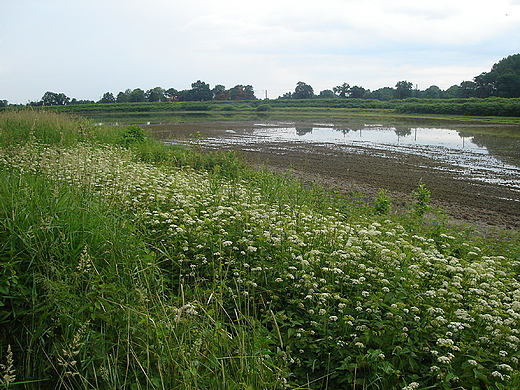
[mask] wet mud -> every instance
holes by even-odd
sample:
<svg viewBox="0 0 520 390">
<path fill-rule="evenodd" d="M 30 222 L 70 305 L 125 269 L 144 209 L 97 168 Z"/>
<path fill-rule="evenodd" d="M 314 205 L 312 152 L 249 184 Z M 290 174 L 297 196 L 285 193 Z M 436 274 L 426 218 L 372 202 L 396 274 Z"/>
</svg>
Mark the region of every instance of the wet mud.
<svg viewBox="0 0 520 390">
<path fill-rule="evenodd" d="M 359 194 L 369 202 L 376 197 L 380 189 L 386 189 L 395 206 L 404 208 L 411 200 L 411 193 L 422 182 L 431 192 L 432 205 L 442 209 L 454 223 L 465 223 L 481 228 L 491 227 L 520 229 L 520 201 L 518 193 L 504 186 L 498 186 L 491 183 L 467 180 L 458 176 L 452 171 L 439 166 L 439 162 L 427 157 L 407 153 L 387 152 L 383 157 L 379 150 L 365 146 L 351 147 L 347 149 L 330 147 L 330 145 L 295 142 L 264 142 L 251 145 L 235 142 L 224 133 L 234 126 L 226 122 L 223 123 L 208 123 L 165 125 L 156 125 L 151 127 L 156 138 L 167 141 L 180 142 L 199 139 L 201 147 L 210 149 L 235 150 L 251 165 L 279 172 L 290 172 L 305 182 L 321 184 L 339 196 L 350 197 L 354 194 Z M 220 139 L 219 144 L 203 142 L 204 138 Z M 252 124 L 233 124 L 238 127 Z"/>
</svg>

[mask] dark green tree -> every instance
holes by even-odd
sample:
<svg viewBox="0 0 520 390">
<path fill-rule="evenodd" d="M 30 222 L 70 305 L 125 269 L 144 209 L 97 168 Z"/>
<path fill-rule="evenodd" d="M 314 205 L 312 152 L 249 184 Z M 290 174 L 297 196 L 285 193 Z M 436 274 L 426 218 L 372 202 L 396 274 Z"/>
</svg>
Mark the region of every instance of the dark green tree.
<svg viewBox="0 0 520 390">
<path fill-rule="evenodd" d="M 301 81 L 297 83 L 293 97 L 295 99 L 312 99 L 314 96 L 314 92 L 313 88 L 309 85 Z"/>
<path fill-rule="evenodd" d="M 139 88 L 135 88 L 137 89 L 132 90 L 128 97 L 128 102 L 145 102 L 146 100 L 145 92 L 141 89 Z"/>
<path fill-rule="evenodd" d="M 114 96 L 111 92 L 106 92 L 103 96 L 98 102 L 99 103 L 115 103 L 116 101 L 116 100 Z"/>
<path fill-rule="evenodd" d="M 476 97 L 477 95 L 477 85 L 475 82 L 471 81 L 463 81 L 460 85 L 460 89 L 461 97 L 463 98 Z"/>
<path fill-rule="evenodd" d="M 387 101 L 393 99 L 396 90 L 390 87 L 385 87 L 376 90 L 372 92 L 368 95 L 365 95 L 366 98 L 375 99 L 383 101 Z"/>
<path fill-rule="evenodd" d="M 243 86 L 246 98 L 246 100 L 255 100 L 257 99 L 254 93 L 254 89 L 252 85 L 246 85 L 244 86 Z"/>
<path fill-rule="evenodd" d="M 64 93 L 56 93 L 48 91 L 43 95 L 43 96 L 41 100 L 43 105 L 65 105 L 69 103 L 71 98 L 67 97 Z"/>
<path fill-rule="evenodd" d="M 92 100 L 87 100 L 81 99 L 83 100 L 77 100 L 76 98 L 72 98 L 69 103 L 71 105 L 91 104 L 95 104 L 96 102 Z"/>
<path fill-rule="evenodd" d="M 224 85 L 215 85 L 213 89 L 212 88 L 213 99 L 216 100 L 229 100 L 230 98 L 229 91 L 227 91 Z"/>
<path fill-rule="evenodd" d="M 318 98 L 323 99 L 331 99 L 338 98 L 338 97 L 332 90 L 328 89 L 327 90 L 323 90 L 319 92 Z"/>
<path fill-rule="evenodd" d="M 497 77 L 496 84 L 497 95 L 500 97 L 511 98 L 516 98 L 520 97 L 520 73 L 516 74 L 513 71 L 508 73 L 502 74 Z"/>
<path fill-rule="evenodd" d="M 293 97 L 293 93 L 291 92 L 288 92 L 284 93 L 281 97 L 280 95 L 279 99 L 292 99 Z"/>
<path fill-rule="evenodd" d="M 173 88 L 168 88 L 170 89 L 165 90 L 164 94 L 168 101 L 169 100 L 174 100 L 178 99 L 178 92 L 177 90 Z"/>
<path fill-rule="evenodd" d="M 407 81 L 398 81 L 395 87 L 396 93 L 396 98 L 399 99 L 404 99 L 412 97 L 413 93 L 413 85 L 411 82 Z"/>
<path fill-rule="evenodd" d="M 354 86 L 349 89 L 349 97 L 352 98 L 361 99 L 363 98 L 366 91 L 363 87 L 355 86 Z"/>
<path fill-rule="evenodd" d="M 515 54 L 507 57 L 494 64 L 490 72 L 484 72 L 474 78 L 476 86 L 477 96 L 482 97 L 496 96 L 510 98 L 520 97 L 520 54 Z"/>
<path fill-rule="evenodd" d="M 193 87 L 187 97 L 189 98 L 186 100 L 201 101 L 208 101 L 212 100 L 213 96 L 209 84 L 206 83 L 200 80 L 198 80 L 190 85 Z"/>
<path fill-rule="evenodd" d="M 156 87 L 147 91 L 146 91 L 145 95 L 146 101 L 151 102 L 162 102 L 166 100 L 165 94 L 165 90 L 160 87 Z"/>
<path fill-rule="evenodd" d="M 445 91 L 444 90 L 443 97 L 448 99 L 451 98 L 458 98 L 462 97 L 461 87 L 458 85 L 452 85 L 452 86 Z"/>
<path fill-rule="evenodd" d="M 424 91 L 423 96 L 424 98 L 433 99 L 438 99 L 442 98 L 442 91 L 438 86 L 434 85 L 432 85 Z"/>
<path fill-rule="evenodd" d="M 129 89 L 127 89 L 127 90 L 119 92 L 116 99 L 116 103 L 125 103 L 129 101 L 129 97 L 132 91 Z"/>
<path fill-rule="evenodd" d="M 250 85 L 245 86 L 243 85 L 237 85 L 235 86 L 229 90 L 230 99 L 233 100 L 255 100 L 256 98 L 254 94 L 254 90 L 252 86 Z"/>
<path fill-rule="evenodd" d="M 338 97 L 342 98 L 346 98 L 350 96 L 350 86 L 348 83 L 344 82 L 343 84 L 339 86 L 333 87 L 333 91 Z"/>
</svg>

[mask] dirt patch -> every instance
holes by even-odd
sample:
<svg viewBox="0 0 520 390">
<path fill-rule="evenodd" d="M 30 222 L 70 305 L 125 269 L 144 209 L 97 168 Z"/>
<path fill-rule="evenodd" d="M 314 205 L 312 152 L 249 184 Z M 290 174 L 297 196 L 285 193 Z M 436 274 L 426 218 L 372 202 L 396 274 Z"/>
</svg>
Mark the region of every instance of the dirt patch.
<svg viewBox="0 0 520 390">
<path fill-rule="evenodd" d="M 351 192 L 359 193 L 373 201 L 380 189 L 387 189 L 395 204 L 410 202 L 412 192 L 422 182 L 431 192 L 432 205 L 441 207 L 456 221 L 473 223 L 482 227 L 491 226 L 520 229 L 520 210 L 519 203 L 509 199 L 511 195 L 510 191 L 488 184 L 477 184 L 454 178 L 448 173 L 429 168 L 430 161 L 425 158 L 407 155 L 391 159 L 376 156 L 365 148 L 364 153 L 344 153 L 336 151 L 325 154 L 313 152 L 312 145 L 298 145 L 298 151 L 290 151 L 290 145 L 286 145 L 284 154 L 273 153 L 269 145 L 263 145 L 262 150 L 248 151 L 241 151 L 246 160 L 257 166 L 264 166 L 274 171 L 285 172 L 289 170 L 296 176 L 303 180 L 315 182 L 332 189 L 340 195 L 348 196 Z"/>
<path fill-rule="evenodd" d="M 411 192 L 422 182 L 431 192 L 432 205 L 441 207 L 454 221 L 465 222 L 482 227 L 520 228 L 520 203 L 516 195 L 506 187 L 487 183 L 464 180 L 448 170 L 439 169 L 438 163 L 426 157 L 395 152 L 390 156 L 379 156 L 377 150 L 364 146 L 348 151 L 332 148 L 326 145 L 294 142 L 280 142 L 255 144 L 253 148 L 239 144 L 227 143 L 223 141 L 219 149 L 235 149 L 252 165 L 280 172 L 290 172 L 302 180 L 318 183 L 335 191 L 339 196 L 360 193 L 370 200 L 375 198 L 380 189 L 387 189 L 393 201 L 397 204 L 409 201 Z M 215 123 L 181 124 L 163 126 L 154 126 L 154 134 L 160 139 L 186 139 L 200 131 L 200 137 L 221 136 L 225 130 L 247 125 L 226 122 Z"/>
</svg>

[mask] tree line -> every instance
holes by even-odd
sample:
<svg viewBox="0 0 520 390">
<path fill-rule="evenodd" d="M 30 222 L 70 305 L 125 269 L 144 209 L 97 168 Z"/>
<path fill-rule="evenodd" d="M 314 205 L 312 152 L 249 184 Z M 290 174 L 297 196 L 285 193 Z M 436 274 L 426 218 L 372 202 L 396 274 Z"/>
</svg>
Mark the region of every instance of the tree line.
<svg viewBox="0 0 520 390">
<path fill-rule="evenodd" d="M 174 88 L 165 89 L 161 87 L 156 87 L 146 91 L 140 88 L 130 89 L 120 92 L 115 95 L 111 92 L 105 92 L 99 101 L 71 99 L 64 94 L 47 91 L 39 102 L 30 102 L 29 105 L 36 106 L 79 104 L 110 103 L 130 103 L 151 102 L 184 101 L 239 100 L 256 100 L 252 85 L 237 85 L 229 89 L 222 85 L 217 85 L 210 89 L 210 84 L 198 80 L 191 84 L 192 89 L 179 91 Z"/>
<path fill-rule="evenodd" d="M 515 54 L 507 57 L 494 64 L 490 72 L 484 72 L 477 76 L 471 81 L 463 81 L 458 85 L 454 85 L 445 90 L 441 90 L 438 86 L 433 85 L 424 90 L 420 90 L 411 82 L 406 80 L 398 81 L 394 88 L 386 87 L 371 91 L 360 86 L 351 86 L 346 82 L 331 89 L 323 90 L 317 96 L 311 86 L 303 82 L 298 82 L 294 91 L 285 93 L 280 99 L 342 98 L 365 99 L 375 99 L 383 101 L 398 99 L 416 98 L 433 99 L 476 98 L 498 97 L 507 98 L 520 98 L 520 54 Z"/>
<path fill-rule="evenodd" d="M 277 98 L 282 99 L 371 99 L 383 101 L 412 98 L 437 99 L 472 98 L 485 98 L 492 97 L 515 98 L 520 97 L 520 53 L 504 58 L 494 65 L 489 72 L 484 72 L 477 76 L 471 81 L 464 81 L 445 90 L 433 85 L 424 90 L 420 90 L 411 82 L 406 80 L 398 81 L 394 87 L 384 87 L 372 91 L 356 85 L 351 86 L 346 82 L 331 89 L 327 89 L 315 94 L 314 90 L 311 85 L 301 81 L 297 83 L 294 92 L 288 92 Z M 46 92 L 39 102 L 29 102 L 31 106 L 106 103 L 158 102 L 173 101 L 257 100 L 252 85 L 237 85 L 229 89 L 222 85 L 216 85 L 212 88 L 205 82 L 198 80 L 191 84 L 191 89 L 178 91 L 174 88 L 165 89 L 158 87 L 145 91 L 139 88 L 122 91 L 115 95 L 111 92 L 106 92 L 99 101 L 71 99 L 62 93 Z M 6 100 L 0 100 L 0 107 L 9 105 Z"/>
</svg>

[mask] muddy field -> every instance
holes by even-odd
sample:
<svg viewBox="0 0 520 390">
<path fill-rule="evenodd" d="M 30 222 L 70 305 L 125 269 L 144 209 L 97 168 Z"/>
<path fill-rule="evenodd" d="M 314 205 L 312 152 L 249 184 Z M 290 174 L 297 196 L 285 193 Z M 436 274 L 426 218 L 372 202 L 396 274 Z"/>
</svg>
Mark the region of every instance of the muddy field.
<svg viewBox="0 0 520 390">
<path fill-rule="evenodd" d="M 202 140 L 200 144 L 204 147 L 204 137 L 220 138 L 218 149 L 237 150 L 250 164 L 280 172 L 290 172 L 304 181 L 318 183 L 334 191 L 340 196 L 348 197 L 354 193 L 361 194 L 369 201 L 374 199 L 380 189 L 387 189 L 397 209 L 406 205 L 410 200 L 410 194 L 422 181 L 432 193 L 432 205 L 441 207 L 455 222 L 472 224 L 481 227 L 520 228 L 520 204 L 517 193 L 513 193 L 506 187 L 486 183 L 460 179 L 448 170 L 438 169 L 438 163 L 428 158 L 415 155 L 394 153 L 392 158 L 378 156 L 378 151 L 362 145 L 354 153 L 317 144 L 293 142 L 277 143 L 263 142 L 252 147 L 238 143 L 226 142 L 226 129 L 243 126 L 251 126 L 251 123 L 237 123 L 232 125 L 228 122 L 218 123 L 209 123 L 156 125 L 150 126 L 156 138 L 168 141 L 185 141 L 199 136 Z M 215 149 L 215 144 L 208 144 L 206 148 Z"/>
</svg>

